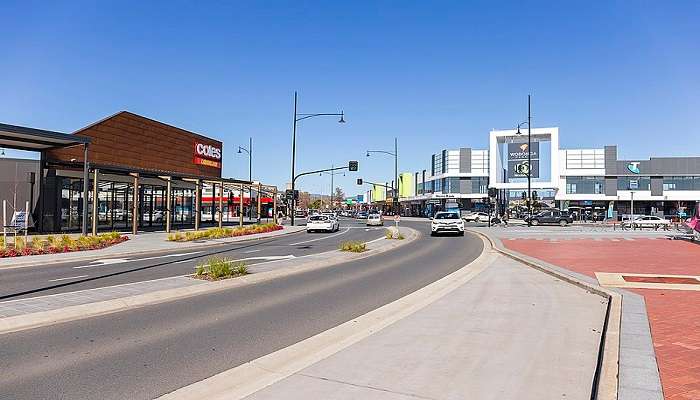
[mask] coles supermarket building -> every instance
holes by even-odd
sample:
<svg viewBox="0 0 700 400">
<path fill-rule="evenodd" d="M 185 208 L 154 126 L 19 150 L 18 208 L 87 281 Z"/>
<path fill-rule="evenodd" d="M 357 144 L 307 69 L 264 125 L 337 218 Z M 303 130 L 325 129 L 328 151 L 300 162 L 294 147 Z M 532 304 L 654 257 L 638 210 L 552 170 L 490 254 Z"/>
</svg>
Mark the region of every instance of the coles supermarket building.
<svg viewBox="0 0 700 400">
<path fill-rule="evenodd" d="M 607 218 L 620 218 L 631 213 L 662 215 L 669 218 L 691 216 L 700 201 L 700 157 L 652 157 L 645 159 L 619 159 L 617 145 L 583 149 L 563 149 L 559 147 L 559 127 L 532 129 L 530 149 L 526 129 L 520 135 L 514 130 L 494 130 L 489 133 L 489 149 L 474 149 L 467 147 L 451 150 L 447 149 L 432 155 L 427 169 L 413 173 L 412 192 L 400 198 L 402 213 L 406 215 L 432 215 L 435 211 L 446 209 L 479 210 L 486 207 L 488 188 L 498 188 L 500 199 L 511 207 L 522 203 L 522 196 L 527 190 L 527 174 L 522 164 L 527 164 L 529 150 L 531 161 L 531 187 L 543 204 L 562 209 L 576 210 L 579 215 L 586 213 L 603 215 Z"/>
<path fill-rule="evenodd" d="M 7 207 L 7 224 L 15 211 L 24 210 L 26 202 L 30 203 L 31 226 L 38 232 L 61 232 L 111 230 L 126 231 L 149 230 L 164 230 L 239 222 L 242 208 L 246 216 L 260 205 L 263 216 L 273 206 L 276 189 L 247 181 L 222 177 L 223 145 L 221 141 L 125 111 L 121 111 L 69 134 L 0 123 L 0 147 L 34 151 L 40 154 L 40 160 L 0 158 L 0 201 L 5 200 Z"/>
</svg>

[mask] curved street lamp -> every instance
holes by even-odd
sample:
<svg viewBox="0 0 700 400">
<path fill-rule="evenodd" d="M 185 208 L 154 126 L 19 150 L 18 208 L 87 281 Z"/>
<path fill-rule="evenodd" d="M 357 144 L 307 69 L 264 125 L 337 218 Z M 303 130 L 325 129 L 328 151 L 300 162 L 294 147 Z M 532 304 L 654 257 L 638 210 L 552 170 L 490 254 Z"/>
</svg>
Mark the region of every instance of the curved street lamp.
<svg viewBox="0 0 700 400">
<path fill-rule="evenodd" d="M 392 186 L 393 195 L 392 198 L 392 210 L 395 214 L 398 210 L 398 156 L 397 143 L 397 139 L 395 136 L 394 141 L 394 152 L 387 151 L 381 150 L 366 150 L 366 156 L 370 157 L 371 153 L 380 153 L 389 155 L 394 157 L 395 176 L 394 183 Z"/>
<path fill-rule="evenodd" d="M 249 188 L 249 196 L 250 200 L 249 213 L 249 217 L 252 221 L 253 216 L 252 197 L 252 141 L 252 136 L 249 139 L 249 147 L 247 148 L 240 146 L 238 146 L 237 154 L 242 154 L 243 152 L 247 153 L 249 160 L 249 181 L 251 185 Z M 243 202 L 243 193 L 241 193 L 241 202 Z"/>
<path fill-rule="evenodd" d="M 294 226 L 295 200 L 295 170 L 296 148 L 296 138 L 297 122 L 314 117 L 327 116 L 340 116 L 338 123 L 346 123 L 342 109 L 340 113 L 325 113 L 301 114 L 297 112 L 298 100 L 298 95 L 296 91 L 294 93 L 294 110 L 293 131 L 292 152 L 291 175 L 291 186 L 292 194 L 290 203 L 291 225 Z"/>
</svg>

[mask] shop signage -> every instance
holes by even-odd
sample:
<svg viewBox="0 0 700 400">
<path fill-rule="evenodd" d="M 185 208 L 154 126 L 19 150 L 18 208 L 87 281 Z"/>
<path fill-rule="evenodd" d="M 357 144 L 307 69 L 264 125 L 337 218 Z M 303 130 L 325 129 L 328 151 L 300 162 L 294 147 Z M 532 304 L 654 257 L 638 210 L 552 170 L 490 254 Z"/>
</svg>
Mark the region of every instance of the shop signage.
<svg viewBox="0 0 700 400">
<path fill-rule="evenodd" d="M 639 168 L 640 162 L 630 162 L 629 164 L 628 162 L 627 168 L 629 171 L 635 174 L 639 174 L 640 173 L 640 169 Z"/>
<path fill-rule="evenodd" d="M 207 166 L 217 168 L 221 168 L 221 163 L 222 153 L 221 148 L 215 146 L 197 142 L 195 140 L 194 147 L 194 164 Z"/>
<path fill-rule="evenodd" d="M 507 149 L 508 153 L 508 178 L 521 178 L 526 177 L 529 175 L 533 178 L 539 178 L 539 142 L 532 142 L 529 146 L 528 143 L 508 143 Z M 528 154 L 531 161 L 532 162 L 528 163 Z"/>
</svg>

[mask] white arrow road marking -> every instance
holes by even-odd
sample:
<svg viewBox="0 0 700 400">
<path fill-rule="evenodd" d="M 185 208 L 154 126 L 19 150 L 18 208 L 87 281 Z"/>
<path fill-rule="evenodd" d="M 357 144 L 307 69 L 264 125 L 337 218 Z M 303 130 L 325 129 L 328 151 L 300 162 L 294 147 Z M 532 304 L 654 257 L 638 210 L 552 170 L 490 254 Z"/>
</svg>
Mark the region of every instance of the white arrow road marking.
<svg viewBox="0 0 700 400">
<path fill-rule="evenodd" d="M 64 278 L 52 279 L 48 281 L 50 282 L 55 282 L 59 281 L 76 279 L 88 277 L 88 275 L 80 275 L 78 276 L 68 277 Z"/>
<path fill-rule="evenodd" d="M 293 246 L 308 243 L 326 239 L 330 238 L 349 232 L 349 228 L 344 228 L 346 229 L 338 233 L 331 235 L 306 241 L 290 244 L 290 246 Z"/>
<path fill-rule="evenodd" d="M 135 259 L 132 260 L 123 258 L 107 259 L 103 259 L 94 261 L 87 265 L 72 267 L 75 269 L 79 269 L 97 267 L 107 265 L 123 263 L 133 261 L 142 261 L 156 259 L 164 258 L 185 256 L 197 254 L 201 253 L 203 251 L 198 251 L 196 252 L 178 253 L 174 254 L 170 254 L 159 256 L 150 257 Z"/>
</svg>

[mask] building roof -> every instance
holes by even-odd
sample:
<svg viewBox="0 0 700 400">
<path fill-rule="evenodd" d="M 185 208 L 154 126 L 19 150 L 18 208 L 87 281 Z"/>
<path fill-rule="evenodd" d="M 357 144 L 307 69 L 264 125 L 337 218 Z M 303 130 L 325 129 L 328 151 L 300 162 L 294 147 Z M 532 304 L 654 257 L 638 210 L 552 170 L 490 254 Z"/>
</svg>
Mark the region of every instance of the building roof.
<svg viewBox="0 0 700 400">
<path fill-rule="evenodd" d="M 90 142 L 89 138 L 52 131 L 51 131 L 0 123 L 0 147 L 34 151 L 39 151 L 47 149 L 67 147 L 85 144 Z"/>
</svg>

